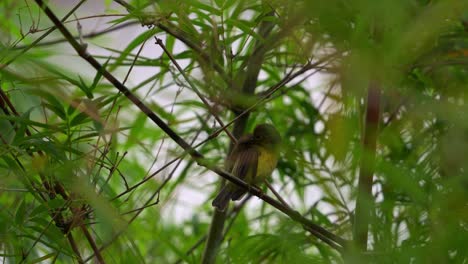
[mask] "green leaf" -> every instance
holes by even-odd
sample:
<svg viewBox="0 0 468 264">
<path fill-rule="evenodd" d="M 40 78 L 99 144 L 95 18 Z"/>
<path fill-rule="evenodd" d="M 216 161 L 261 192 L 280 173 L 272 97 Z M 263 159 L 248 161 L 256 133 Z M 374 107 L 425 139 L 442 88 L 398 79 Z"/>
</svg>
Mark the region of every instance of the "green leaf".
<svg viewBox="0 0 468 264">
<path fill-rule="evenodd" d="M 20 203 L 18 207 L 17 208 L 15 215 L 15 224 L 19 226 L 23 225 L 24 221 L 25 222 L 27 211 L 26 207 L 27 205 L 24 199 L 20 202 Z"/>
<path fill-rule="evenodd" d="M 83 112 L 81 112 L 73 117 L 70 121 L 70 127 L 73 127 L 90 121 L 89 115 L 87 113 Z"/>
<path fill-rule="evenodd" d="M 48 254 L 47 254 L 41 257 L 31 260 L 30 261 L 29 263 L 40 263 L 48 259 L 55 258 L 57 255 L 57 253 L 50 253 Z"/>
<path fill-rule="evenodd" d="M 219 16 L 223 13 L 220 10 L 212 6 L 205 4 L 200 1 L 190 1 L 188 2 L 193 8 L 194 6 L 196 11 L 201 10 L 207 11 L 210 14 Z"/>
<path fill-rule="evenodd" d="M 243 31 L 246 35 L 249 35 L 253 37 L 258 40 L 264 41 L 264 39 L 257 33 L 253 30 L 255 26 L 254 24 L 248 21 L 242 20 L 235 20 L 230 18 L 226 20 L 226 24 L 232 26 L 234 26 L 238 28 Z"/>
</svg>

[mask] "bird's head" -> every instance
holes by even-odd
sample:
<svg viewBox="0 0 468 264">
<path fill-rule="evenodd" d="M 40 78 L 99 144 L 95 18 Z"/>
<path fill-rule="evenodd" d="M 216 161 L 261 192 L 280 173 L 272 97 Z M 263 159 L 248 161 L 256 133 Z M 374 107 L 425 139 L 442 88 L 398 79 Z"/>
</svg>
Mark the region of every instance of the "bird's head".
<svg viewBox="0 0 468 264">
<path fill-rule="evenodd" d="M 275 127 L 269 124 L 260 124 L 255 127 L 253 134 L 254 139 L 256 143 L 262 146 L 276 148 L 274 149 L 278 148 L 281 143 L 281 137 Z"/>
</svg>

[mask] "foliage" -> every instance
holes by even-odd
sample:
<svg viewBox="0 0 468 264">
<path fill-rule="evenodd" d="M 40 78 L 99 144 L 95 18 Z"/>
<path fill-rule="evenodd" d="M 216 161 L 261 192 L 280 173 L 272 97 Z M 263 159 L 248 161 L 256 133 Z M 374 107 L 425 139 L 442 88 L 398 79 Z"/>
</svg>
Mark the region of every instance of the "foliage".
<svg viewBox="0 0 468 264">
<path fill-rule="evenodd" d="M 300 224 L 258 198 L 249 196 L 228 212 L 220 252 L 215 252 L 218 263 L 360 263 L 364 261 L 379 263 L 466 263 L 468 238 L 468 122 L 467 118 L 468 48 L 468 2 L 451 0 L 366 1 L 318 0 L 290 1 L 201 0 L 185 1 L 84 1 L 72 4 L 50 0 L 47 4 L 60 19 L 77 6 L 77 10 L 62 23 L 88 52 L 81 58 L 58 29 L 48 32 L 53 23 L 34 1 L 2 0 L 0 4 L 0 171 L 0 257 L 8 263 L 58 262 L 67 263 L 92 260 L 111 263 L 200 263 L 213 212 L 211 201 L 218 189 L 219 176 L 192 160 L 182 148 L 106 78 L 104 71 L 110 72 L 184 140 L 196 147 L 209 163 L 222 167 L 231 140 L 226 133 L 216 131 L 245 111 L 250 113 L 245 130 L 250 132 L 257 123 L 273 123 L 285 140 L 280 161 L 270 181 L 284 201 L 306 218 L 344 239 L 356 242 L 342 252 L 332 248 Z M 372 191 L 368 194 L 360 184 L 367 171 L 373 176 Z M 363 249 L 355 229 L 366 225 L 370 225 Z M 103 68 L 97 71 L 88 64 L 86 56 L 97 59 Z M 379 116 L 374 125 L 369 114 Z M 155 37 L 162 39 L 163 45 L 155 44 Z M 372 91 L 378 91 L 378 97 L 370 96 Z M 170 56 L 183 68 L 181 72 Z M 358 203 L 365 211 L 355 210 Z"/>
</svg>

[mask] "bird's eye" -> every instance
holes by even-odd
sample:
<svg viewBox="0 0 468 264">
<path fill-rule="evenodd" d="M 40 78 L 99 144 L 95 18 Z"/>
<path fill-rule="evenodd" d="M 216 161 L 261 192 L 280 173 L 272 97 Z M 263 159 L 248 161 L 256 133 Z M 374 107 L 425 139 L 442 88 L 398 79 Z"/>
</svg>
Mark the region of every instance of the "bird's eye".
<svg viewBox="0 0 468 264">
<path fill-rule="evenodd" d="M 255 139 L 259 140 L 263 138 L 261 137 L 263 136 L 257 135 L 256 134 Z"/>
</svg>

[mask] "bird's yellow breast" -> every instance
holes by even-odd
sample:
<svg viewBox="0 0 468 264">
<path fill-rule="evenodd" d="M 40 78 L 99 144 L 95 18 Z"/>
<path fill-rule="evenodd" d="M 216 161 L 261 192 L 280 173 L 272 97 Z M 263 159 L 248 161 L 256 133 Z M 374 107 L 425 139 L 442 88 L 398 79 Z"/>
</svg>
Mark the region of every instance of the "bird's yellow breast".
<svg viewBox="0 0 468 264">
<path fill-rule="evenodd" d="M 259 147 L 259 153 L 257 169 L 257 173 L 255 178 L 255 182 L 261 182 L 266 178 L 270 176 L 273 171 L 276 167 L 278 159 L 278 158 L 277 154 L 262 147 Z"/>
</svg>

